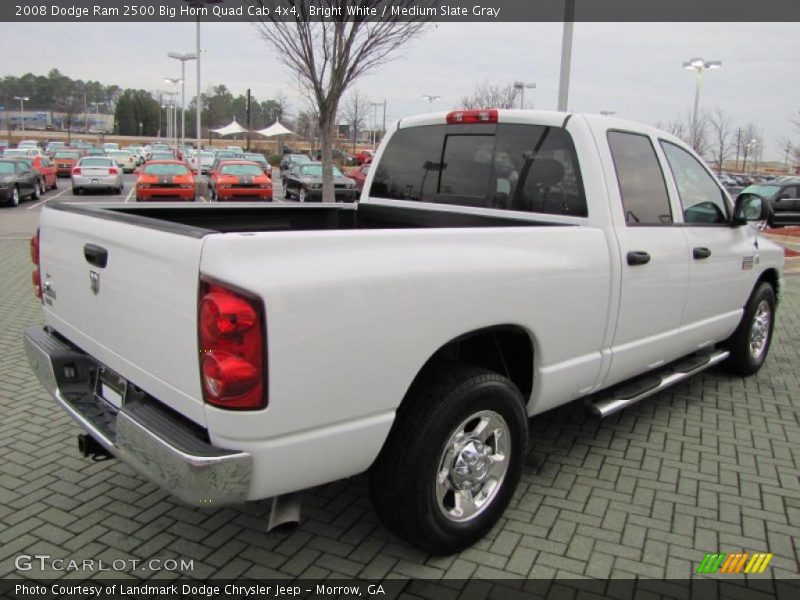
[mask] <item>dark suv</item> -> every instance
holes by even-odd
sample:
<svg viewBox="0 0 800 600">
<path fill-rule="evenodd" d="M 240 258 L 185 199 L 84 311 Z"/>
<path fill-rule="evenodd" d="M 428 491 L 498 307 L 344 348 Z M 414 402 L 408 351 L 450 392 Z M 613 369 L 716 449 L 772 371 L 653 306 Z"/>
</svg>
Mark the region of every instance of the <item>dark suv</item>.
<svg viewBox="0 0 800 600">
<path fill-rule="evenodd" d="M 795 178 L 772 183 L 759 183 L 751 185 L 742 190 L 741 194 L 755 194 L 765 199 L 769 202 L 772 212 L 769 225 L 773 227 L 780 227 L 786 225 L 800 225 L 800 178 Z"/>
</svg>

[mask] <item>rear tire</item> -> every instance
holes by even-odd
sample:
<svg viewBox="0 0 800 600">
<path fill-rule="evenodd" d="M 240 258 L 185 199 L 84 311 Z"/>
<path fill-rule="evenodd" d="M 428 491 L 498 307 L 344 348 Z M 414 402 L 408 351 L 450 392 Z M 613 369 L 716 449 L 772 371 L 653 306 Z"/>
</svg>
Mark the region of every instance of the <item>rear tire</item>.
<svg viewBox="0 0 800 600">
<path fill-rule="evenodd" d="M 723 368 L 734 375 L 748 376 L 754 374 L 762 367 L 768 354 L 772 339 L 775 319 L 776 298 L 774 290 L 768 282 L 761 282 L 751 295 L 745 307 L 741 322 L 734 333 L 724 344 L 730 352 L 730 356 L 722 363 Z"/>
<path fill-rule="evenodd" d="M 38 184 L 39 188 L 38 191 L 40 196 L 44 195 L 47 191 L 47 187 L 45 183 L 44 179 L 40 179 Z"/>
<path fill-rule="evenodd" d="M 527 453 L 528 423 L 521 394 L 510 380 L 494 372 L 474 366 L 456 364 L 435 368 L 417 378 L 398 411 L 391 432 L 369 474 L 369 486 L 373 505 L 381 521 L 399 537 L 434 554 L 450 554 L 469 546 L 487 533 L 505 510 L 519 482 Z"/>
<path fill-rule="evenodd" d="M 82 192 L 81 188 L 77 187 L 72 187 L 72 194 L 76 196 L 80 195 Z"/>
</svg>

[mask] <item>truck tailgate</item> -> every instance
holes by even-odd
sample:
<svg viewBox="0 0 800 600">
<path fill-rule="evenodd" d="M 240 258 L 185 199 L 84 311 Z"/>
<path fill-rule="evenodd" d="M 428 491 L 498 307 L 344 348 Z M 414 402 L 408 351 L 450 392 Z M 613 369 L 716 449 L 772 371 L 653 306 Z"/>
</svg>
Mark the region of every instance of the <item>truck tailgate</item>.
<svg viewBox="0 0 800 600">
<path fill-rule="evenodd" d="M 198 271 L 203 242 L 201 238 L 69 211 L 48 208 L 42 211 L 40 222 L 40 253 L 42 281 L 45 286 L 44 303 L 45 322 L 73 343 L 127 380 L 197 423 L 206 426 L 200 383 L 197 332 Z"/>
</svg>

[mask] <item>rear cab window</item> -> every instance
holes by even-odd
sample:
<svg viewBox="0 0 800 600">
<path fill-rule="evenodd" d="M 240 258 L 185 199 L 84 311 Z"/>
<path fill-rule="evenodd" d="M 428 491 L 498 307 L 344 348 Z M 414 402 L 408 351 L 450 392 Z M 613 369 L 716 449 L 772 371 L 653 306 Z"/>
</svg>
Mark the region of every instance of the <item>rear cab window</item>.
<svg viewBox="0 0 800 600">
<path fill-rule="evenodd" d="M 390 139 L 374 172 L 369 195 L 380 198 L 579 217 L 587 217 L 587 205 L 574 145 L 570 134 L 561 127 L 527 124 L 499 123 L 495 124 L 444 124 L 417 126 L 400 129 Z"/>
</svg>

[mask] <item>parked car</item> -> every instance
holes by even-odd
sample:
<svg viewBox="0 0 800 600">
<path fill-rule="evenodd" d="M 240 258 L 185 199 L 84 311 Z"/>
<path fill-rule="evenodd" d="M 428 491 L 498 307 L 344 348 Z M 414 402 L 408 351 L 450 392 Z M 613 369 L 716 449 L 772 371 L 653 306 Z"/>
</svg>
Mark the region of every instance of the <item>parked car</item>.
<svg viewBox="0 0 800 600">
<path fill-rule="evenodd" d="M 775 183 L 760 183 L 751 185 L 743 189 L 740 194 L 756 195 L 768 203 L 771 209 L 771 214 L 767 224 L 772 227 L 778 228 L 788 225 L 800 225 L 800 181 L 789 180 Z"/>
<path fill-rule="evenodd" d="M 233 145 L 225 146 L 225 150 L 233 153 L 236 158 L 242 158 L 244 155 L 244 150 L 241 146 Z"/>
<path fill-rule="evenodd" d="M 209 188 L 212 200 L 217 201 L 240 200 L 251 200 L 272 201 L 272 181 L 260 165 L 251 161 L 226 160 L 222 162 L 209 181 Z"/>
<path fill-rule="evenodd" d="M 322 201 L 322 163 L 309 163 L 307 164 L 296 164 L 283 176 L 285 197 L 289 199 L 294 197 L 300 202 Z M 355 181 L 343 175 L 337 167 L 333 166 L 333 173 L 335 197 L 337 202 L 353 202 L 357 199 L 358 193 Z"/>
<path fill-rule="evenodd" d="M 110 143 L 104 143 L 103 142 L 102 147 L 105 152 L 116 151 L 120 149 L 120 147 L 118 143 L 112 143 L 108 142 Z"/>
<path fill-rule="evenodd" d="M 233 152 L 227 151 L 216 151 L 214 154 L 214 160 L 211 165 L 209 169 L 209 176 L 216 170 L 221 162 L 231 160 L 237 160 L 236 156 Z"/>
<path fill-rule="evenodd" d="M 370 168 L 370 163 L 353 168 L 348 171 L 347 176 L 355 181 L 357 190 L 360 192 L 363 188 Z"/>
<path fill-rule="evenodd" d="M 71 204 L 44 207 L 32 246 L 35 292 L 42 299 L 43 323 L 26 330 L 25 343 L 32 370 L 54 401 L 84 429 L 81 446 L 84 456 L 115 457 L 186 503 L 207 508 L 278 496 L 273 507 L 297 507 L 299 491 L 363 473 L 377 515 L 393 533 L 433 554 L 457 553 L 492 530 L 513 499 L 529 458 L 529 419 L 579 399 L 596 418 L 611 415 L 718 364 L 740 377 L 758 373 L 768 357 L 783 280 L 784 250 L 753 228 L 769 211 L 762 198 L 745 194 L 732 202 L 699 156 L 679 138 L 645 125 L 600 115 L 514 110 L 461 110 L 401 119 L 382 141 L 361 202 L 355 205 L 158 206 Z M 720 422 L 749 407 L 741 393 L 713 409 Z M 625 418 L 626 424 L 647 422 L 648 410 Z"/>
<path fill-rule="evenodd" d="M 136 202 L 155 200 L 166 200 L 170 199 L 194 201 L 196 196 L 196 186 L 194 177 L 185 162 L 174 160 L 152 160 L 137 169 L 138 177 L 136 183 Z"/>
<path fill-rule="evenodd" d="M 9 159 L 0 159 L 0 202 L 16 207 L 22 200 L 27 199 L 37 200 L 40 196 L 39 175 L 24 161 Z"/>
<path fill-rule="evenodd" d="M 199 171 L 200 174 L 207 174 L 213 165 L 215 158 L 214 152 L 202 151 L 199 154 L 199 162 L 200 160 Z M 198 173 L 198 153 L 195 152 L 188 162 L 193 172 Z"/>
<path fill-rule="evenodd" d="M 6 140 L 0 140 L 0 153 L 6 149 L 11 148 L 12 146 L 10 141 Z"/>
<path fill-rule="evenodd" d="M 39 156 L 39 149 L 31 146 L 21 147 L 22 146 L 12 149 L 7 149 L 3 151 L 3 158 L 24 157 L 32 157 Z"/>
<path fill-rule="evenodd" d="M 34 157 L 21 157 L 11 158 L 14 160 L 24 162 L 30 168 L 38 174 L 39 195 L 44 195 L 48 190 L 57 188 L 57 169 L 47 156 L 36 156 Z"/>
<path fill-rule="evenodd" d="M 272 172 L 272 168 L 264 155 L 260 153 L 245 153 L 243 159 L 243 160 L 255 162 L 261 166 L 263 170 L 267 175 L 271 177 Z"/>
<path fill-rule="evenodd" d="M 84 154 L 83 150 L 73 149 L 63 149 L 65 150 L 60 150 L 55 153 L 53 159 L 59 177 L 66 177 L 70 176 L 73 168 Z"/>
<path fill-rule="evenodd" d="M 131 152 L 126 150 L 107 151 L 107 156 L 113 158 L 120 166 L 124 172 L 133 173 L 137 166 L 137 160 Z"/>
<path fill-rule="evenodd" d="M 102 148 L 95 147 L 85 148 L 85 156 L 95 156 L 102 157 L 106 156 L 106 151 Z"/>
<path fill-rule="evenodd" d="M 293 165 L 298 164 L 306 164 L 312 162 L 309 156 L 302 154 L 297 153 L 293 154 L 288 154 L 284 155 L 281 161 L 280 166 L 282 178 L 284 172 L 289 170 Z"/>
<path fill-rule="evenodd" d="M 147 162 L 154 161 L 165 161 L 176 160 L 175 154 L 170 150 L 165 151 L 159 150 L 152 150 L 149 157 Z"/>
<path fill-rule="evenodd" d="M 86 190 L 109 189 L 117 194 L 121 194 L 124 186 L 122 170 L 112 157 L 87 156 L 80 159 L 71 172 L 72 192 L 76 196 Z"/>
<path fill-rule="evenodd" d="M 358 152 L 355 156 L 355 160 L 357 165 L 361 165 L 371 163 L 375 153 L 371 150 L 363 150 Z"/>
<path fill-rule="evenodd" d="M 18 148 L 33 148 L 40 149 L 40 143 L 36 140 L 24 140 L 18 143 Z"/>
<path fill-rule="evenodd" d="M 52 158 L 56 151 L 62 149 L 67 145 L 63 142 L 49 142 L 46 147 L 45 152 L 46 155 Z"/>
<path fill-rule="evenodd" d="M 140 145 L 131 145 L 122 149 L 131 153 L 135 160 L 137 166 L 141 165 L 145 160 L 145 156 L 144 147 Z"/>
</svg>

